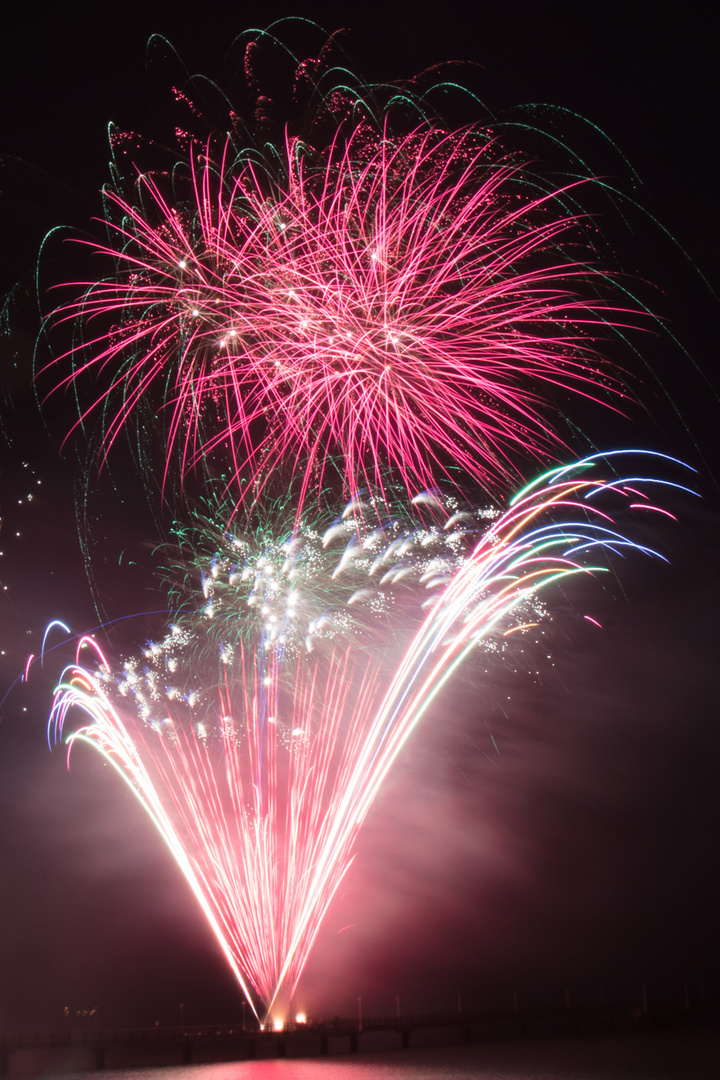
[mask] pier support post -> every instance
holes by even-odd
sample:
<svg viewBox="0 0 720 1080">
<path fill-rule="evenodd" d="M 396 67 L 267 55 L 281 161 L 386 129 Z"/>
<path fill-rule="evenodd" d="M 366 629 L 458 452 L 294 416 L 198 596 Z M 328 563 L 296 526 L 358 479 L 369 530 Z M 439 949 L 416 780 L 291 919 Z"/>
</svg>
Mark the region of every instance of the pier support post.
<svg viewBox="0 0 720 1080">
<path fill-rule="evenodd" d="M 321 1037 L 320 1046 L 320 1050 L 321 1056 L 327 1056 L 329 1052 L 329 1043 L 328 1036 L 324 1033 Z"/>
<path fill-rule="evenodd" d="M 254 1060 L 256 1057 L 256 1048 L 255 1039 L 251 1038 L 246 1040 L 245 1047 L 245 1055 L 247 1060 Z"/>
<path fill-rule="evenodd" d="M 101 1044 L 95 1045 L 95 1069 L 99 1071 L 105 1069 L 105 1046 Z"/>
<path fill-rule="evenodd" d="M 188 1065 L 192 1063 L 193 1045 L 191 1041 L 184 1041 L 181 1046 L 182 1058 L 182 1063 Z"/>
<path fill-rule="evenodd" d="M 9 1051 L 4 1047 L 0 1049 L 0 1076 L 6 1076 L 9 1071 Z"/>
<path fill-rule="evenodd" d="M 409 1049 L 410 1045 L 410 1032 L 408 1029 L 404 1029 L 401 1034 L 402 1040 L 402 1049 Z"/>
<path fill-rule="evenodd" d="M 353 1032 L 350 1036 L 350 1052 L 354 1054 L 358 1053 L 358 1034 Z"/>
<path fill-rule="evenodd" d="M 284 1058 L 287 1056 L 286 1045 L 285 1039 L 282 1037 L 277 1038 L 276 1051 L 276 1058 Z"/>
</svg>

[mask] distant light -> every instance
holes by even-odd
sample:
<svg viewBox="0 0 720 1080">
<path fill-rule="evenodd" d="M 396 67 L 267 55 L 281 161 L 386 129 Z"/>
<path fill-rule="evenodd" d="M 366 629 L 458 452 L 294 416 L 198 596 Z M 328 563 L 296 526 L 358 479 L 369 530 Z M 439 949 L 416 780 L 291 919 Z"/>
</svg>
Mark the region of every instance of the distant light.
<svg viewBox="0 0 720 1080">
<path fill-rule="evenodd" d="M 307 1024 L 307 1018 L 306 1013 L 302 1012 L 298 1012 L 295 1017 L 295 1022 L 298 1024 Z"/>
<path fill-rule="evenodd" d="M 278 1017 L 273 1020 L 273 1030 L 279 1032 L 283 1030 L 284 1026 L 284 1021 Z"/>
</svg>

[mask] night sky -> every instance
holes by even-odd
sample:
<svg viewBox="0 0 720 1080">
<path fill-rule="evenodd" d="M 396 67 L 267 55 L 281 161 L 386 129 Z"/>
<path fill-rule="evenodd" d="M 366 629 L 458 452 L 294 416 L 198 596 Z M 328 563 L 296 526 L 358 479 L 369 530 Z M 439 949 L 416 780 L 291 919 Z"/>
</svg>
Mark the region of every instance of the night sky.
<svg viewBox="0 0 720 1080">
<path fill-rule="evenodd" d="M 62 750 L 48 751 L 45 727 L 54 678 L 71 653 L 59 649 L 27 686 L 15 682 L 50 619 L 61 618 L 78 633 L 99 623 L 92 594 L 108 620 L 157 609 L 152 550 L 160 534 L 124 451 L 92 485 L 93 586 L 85 574 L 75 511 L 88 445 L 80 435 L 59 446 L 75 418 L 72 399 L 58 394 L 40 410 L 32 385 L 32 351 L 38 328 L 32 275 L 43 235 L 59 224 L 78 230 L 100 212 L 99 189 L 107 177 L 107 124 L 153 133 L 174 108 L 159 60 L 146 71 L 146 43 L 152 32 L 167 36 L 192 70 L 227 78 L 225 50 L 238 32 L 288 14 L 306 14 L 329 30 L 349 26 L 345 47 L 367 79 L 398 78 L 450 59 L 473 61 L 472 83 L 495 115 L 531 101 L 566 108 L 568 138 L 582 130 L 570 114 L 580 113 L 608 135 L 631 164 L 601 140 L 578 134 L 592 169 L 633 197 L 641 207 L 599 222 L 613 253 L 663 324 L 640 336 L 635 366 L 624 356 L 641 404 L 626 419 L 593 414 L 591 439 L 603 449 L 632 443 L 677 455 L 697 469 L 698 498 L 672 501 L 678 520 L 646 534 L 671 562 L 628 560 L 607 578 L 563 595 L 527 674 L 468 672 L 446 693 L 408 746 L 361 834 L 357 858 L 328 914 L 302 983 L 301 1003 L 323 1016 L 351 1012 L 360 994 L 367 1014 L 415 1011 L 454 1009 L 458 991 L 467 1007 L 509 999 L 513 988 L 529 997 L 634 993 L 644 981 L 651 995 L 719 992 L 720 933 L 718 650 L 720 477 L 717 335 L 720 307 L 709 286 L 720 284 L 720 203 L 717 197 L 718 26 L 681 5 L 547 5 L 442 3 L 432 12 L 413 3 L 298 4 L 193 5 L 180 3 L 58 6 L 49 15 L 23 4 L 4 14 L 1 49 L 0 293 L 16 290 L 3 331 L 0 409 L 0 696 L 0 803 L 0 1029 L 47 1029 L 62 1022 L 62 1010 L 96 1006 L 102 1027 L 176 1022 L 181 1001 L 190 1020 L 224 1021 L 239 1015 L 239 992 L 179 873 L 134 798 L 93 753 L 78 753 L 68 774 Z M 113 630 L 115 645 L 132 652 L 158 624 L 140 614 Z M 59 280 L 64 245 L 52 243 L 42 280 Z M 604 629 L 582 621 L 577 612 L 591 612 Z"/>
</svg>

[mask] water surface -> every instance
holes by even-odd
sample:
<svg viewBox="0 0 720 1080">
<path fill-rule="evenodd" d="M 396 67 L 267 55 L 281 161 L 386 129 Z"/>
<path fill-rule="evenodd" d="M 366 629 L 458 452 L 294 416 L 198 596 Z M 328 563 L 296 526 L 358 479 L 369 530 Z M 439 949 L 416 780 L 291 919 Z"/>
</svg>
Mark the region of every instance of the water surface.
<svg viewBox="0 0 720 1080">
<path fill-rule="evenodd" d="M 441 1048 L 332 1056 L 320 1059 L 276 1059 L 162 1067 L 111 1069 L 100 1071 L 67 1072 L 59 1062 L 11 1058 L 9 1077 L 61 1077 L 65 1080 L 717 1080 L 720 1075 L 720 1030 L 703 1029 L 596 1036 L 580 1039 L 547 1040 L 455 1046 Z"/>
</svg>

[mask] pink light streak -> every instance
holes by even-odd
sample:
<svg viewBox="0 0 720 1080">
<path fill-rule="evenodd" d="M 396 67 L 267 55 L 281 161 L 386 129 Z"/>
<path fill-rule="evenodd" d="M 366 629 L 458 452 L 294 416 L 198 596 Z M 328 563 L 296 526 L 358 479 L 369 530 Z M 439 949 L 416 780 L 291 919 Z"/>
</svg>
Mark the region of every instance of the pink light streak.
<svg viewBox="0 0 720 1080">
<path fill-rule="evenodd" d="M 185 200 L 174 201 L 151 176 L 140 176 L 134 203 L 109 191 L 109 243 L 88 245 L 116 267 L 106 280 L 80 283 L 85 293 L 56 310 L 55 322 L 80 319 L 86 327 L 86 343 L 54 362 L 74 362 L 60 387 L 92 373 L 105 381 L 82 417 L 108 408 L 105 454 L 152 388 L 161 384 L 169 453 L 180 447 L 184 470 L 190 470 L 217 447 L 230 454 L 238 480 L 263 482 L 287 461 L 299 462 L 299 508 L 329 468 L 340 468 L 350 493 L 368 484 L 381 488 L 389 466 L 413 493 L 433 485 L 453 465 L 484 486 L 518 475 L 511 456 L 517 449 L 540 457 L 559 446 L 558 426 L 546 419 L 545 398 L 558 389 L 605 402 L 623 397 L 621 385 L 602 362 L 593 344 L 615 322 L 638 318 L 597 298 L 603 275 L 589 268 L 593 253 L 582 242 L 579 220 L 565 207 L 580 182 L 540 195 L 492 140 L 471 130 L 454 134 L 426 128 L 400 138 L 359 126 L 343 143 L 339 136 L 323 157 L 305 154 L 299 142 L 287 140 L 278 175 L 271 176 L 245 157 L 232 158 L 229 144 L 215 161 L 210 144 L 192 161 Z M 564 250 L 572 239 L 578 258 Z"/>
<path fill-rule="evenodd" d="M 488 638 L 508 635 L 508 625 L 531 626 L 521 615 L 528 599 L 557 581 L 601 569 L 581 556 L 600 548 L 629 548 L 652 554 L 612 528 L 613 514 L 586 501 L 593 491 L 628 508 L 620 487 L 588 478 L 582 462 L 576 476 L 565 469 L 550 473 L 544 485 L 530 484 L 488 530 L 449 582 L 434 598 L 406 648 L 395 655 L 386 647 L 361 653 L 350 643 L 323 655 L 292 661 L 289 680 L 281 680 L 282 663 L 275 658 L 262 670 L 251 650 L 242 649 L 219 689 L 214 732 L 174 721 L 171 699 L 163 719 L 148 724 L 121 703 L 104 656 L 91 638 L 81 640 L 76 664 L 67 669 L 57 690 L 50 723 L 59 738 L 70 710 L 79 707 L 91 721 L 69 733 L 69 747 L 81 741 L 94 747 L 117 769 L 140 800 L 182 870 L 248 1000 L 263 1021 L 284 1016 L 330 902 L 352 862 L 357 835 L 389 770 L 412 732 L 456 669 Z M 96 672 L 80 667 L 80 653 L 87 647 L 98 655 Z"/>
</svg>

